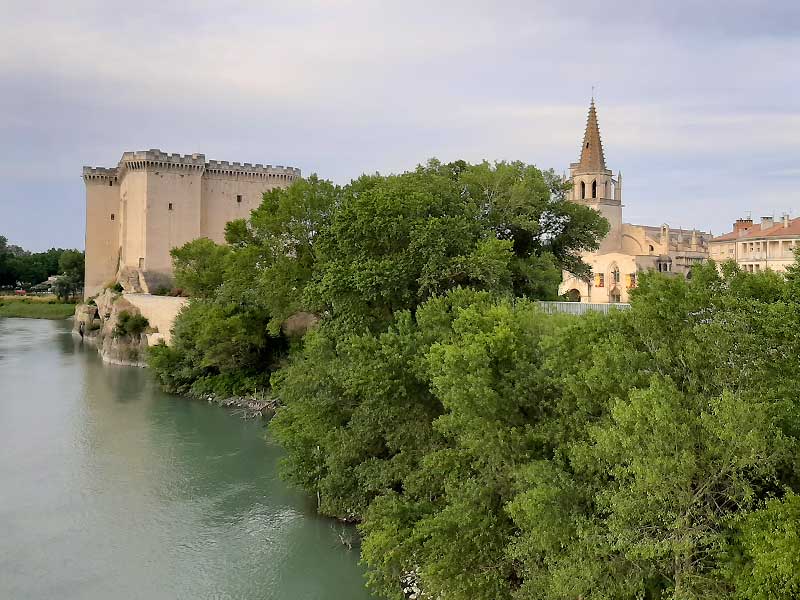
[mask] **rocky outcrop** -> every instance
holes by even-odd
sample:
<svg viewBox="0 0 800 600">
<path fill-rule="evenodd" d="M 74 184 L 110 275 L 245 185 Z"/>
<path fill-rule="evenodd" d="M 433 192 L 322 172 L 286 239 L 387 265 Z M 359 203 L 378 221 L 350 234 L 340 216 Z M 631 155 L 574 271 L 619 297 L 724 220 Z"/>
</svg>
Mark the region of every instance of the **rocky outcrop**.
<svg viewBox="0 0 800 600">
<path fill-rule="evenodd" d="M 120 314 L 126 312 L 131 315 L 139 315 L 140 311 L 121 295 L 107 288 L 87 303 L 76 305 L 73 333 L 82 336 L 85 342 L 95 344 L 104 362 L 123 365 L 142 367 L 146 366 L 147 331 L 140 334 L 131 335 L 120 332 L 118 327 Z"/>
</svg>

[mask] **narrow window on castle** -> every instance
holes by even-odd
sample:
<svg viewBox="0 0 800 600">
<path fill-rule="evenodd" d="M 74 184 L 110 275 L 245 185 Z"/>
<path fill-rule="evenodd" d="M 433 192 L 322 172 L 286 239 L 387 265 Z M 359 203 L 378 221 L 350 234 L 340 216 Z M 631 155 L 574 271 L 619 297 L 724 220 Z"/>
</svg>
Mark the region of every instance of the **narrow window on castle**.
<svg viewBox="0 0 800 600">
<path fill-rule="evenodd" d="M 242 195 L 237 195 L 236 198 L 237 203 L 241 203 L 242 201 Z"/>
<path fill-rule="evenodd" d="M 115 219 L 115 214 L 113 213 L 111 213 L 110 218 L 111 221 L 114 221 Z"/>
<path fill-rule="evenodd" d="M 597 196 L 597 184 L 596 180 L 592 182 L 592 198 L 596 198 Z"/>
<path fill-rule="evenodd" d="M 171 211 L 173 210 L 173 205 L 174 204 L 170 203 L 168 205 L 168 210 Z"/>
<path fill-rule="evenodd" d="M 586 197 L 586 187 L 585 182 L 581 182 L 581 199 L 585 199 Z"/>
</svg>

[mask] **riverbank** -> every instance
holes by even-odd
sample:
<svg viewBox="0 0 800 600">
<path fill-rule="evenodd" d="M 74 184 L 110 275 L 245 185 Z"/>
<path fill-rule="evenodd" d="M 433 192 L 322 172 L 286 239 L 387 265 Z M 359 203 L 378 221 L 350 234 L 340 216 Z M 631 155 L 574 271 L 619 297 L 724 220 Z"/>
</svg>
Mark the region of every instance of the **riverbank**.
<svg viewBox="0 0 800 600">
<path fill-rule="evenodd" d="M 66 319 L 74 314 L 76 303 L 62 303 L 52 297 L 24 297 L 0 296 L 0 317 L 23 318 L 58 320 Z"/>
<path fill-rule="evenodd" d="M 202 395 L 194 398 L 208 401 L 208 403 L 231 409 L 234 414 L 238 414 L 245 419 L 259 418 L 270 419 L 275 413 L 280 406 L 280 402 L 276 399 L 269 396 L 264 393 L 252 396 L 241 396 L 221 397 L 213 395 Z"/>
</svg>

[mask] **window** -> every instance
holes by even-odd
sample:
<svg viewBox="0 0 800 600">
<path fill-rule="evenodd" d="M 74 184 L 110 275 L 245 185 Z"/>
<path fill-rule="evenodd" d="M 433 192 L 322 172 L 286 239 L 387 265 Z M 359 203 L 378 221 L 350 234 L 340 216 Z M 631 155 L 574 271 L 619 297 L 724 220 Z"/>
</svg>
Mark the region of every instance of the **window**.
<svg viewBox="0 0 800 600">
<path fill-rule="evenodd" d="M 581 199 L 585 199 L 586 197 L 586 187 L 585 182 L 581 182 L 581 188 L 580 186 L 581 192 Z"/>
<path fill-rule="evenodd" d="M 654 247 L 653 245 L 649 245 L 649 252 L 652 253 L 654 252 Z"/>
<path fill-rule="evenodd" d="M 616 284 L 620 283 L 620 274 L 619 269 L 615 267 L 612 271 L 612 280 L 614 284 Z"/>
<path fill-rule="evenodd" d="M 171 211 L 173 210 L 173 203 L 169 203 L 168 206 L 168 210 Z"/>
<path fill-rule="evenodd" d="M 597 198 L 597 184 L 596 180 L 592 182 L 592 198 Z"/>
<path fill-rule="evenodd" d="M 113 213 L 111 213 L 110 218 L 111 221 L 114 221 L 115 219 L 115 214 Z"/>
<path fill-rule="evenodd" d="M 595 287 L 604 287 L 604 274 L 600 273 L 595 275 Z"/>
<path fill-rule="evenodd" d="M 113 185 L 113 181 L 109 180 L 109 187 L 112 187 Z"/>
<path fill-rule="evenodd" d="M 237 195 L 236 198 L 237 203 L 241 203 L 242 201 L 242 195 Z"/>
<path fill-rule="evenodd" d="M 636 273 L 632 273 L 627 275 L 627 283 L 626 281 L 627 288 L 632 288 L 636 287 Z"/>
</svg>

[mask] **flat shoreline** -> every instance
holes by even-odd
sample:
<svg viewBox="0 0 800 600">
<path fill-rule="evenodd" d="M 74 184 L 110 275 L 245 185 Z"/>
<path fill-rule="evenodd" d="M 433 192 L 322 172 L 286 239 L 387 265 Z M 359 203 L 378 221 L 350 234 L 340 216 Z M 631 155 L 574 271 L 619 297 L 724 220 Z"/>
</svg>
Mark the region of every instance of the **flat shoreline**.
<svg viewBox="0 0 800 600">
<path fill-rule="evenodd" d="M 70 304 L 58 303 L 52 304 L 40 302 L 30 303 L 26 303 L 19 301 L 4 301 L 0 300 L 0 318 L 20 318 L 35 319 L 58 320 L 66 320 L 74 314 L 75 304 Z"/>
</svg>

